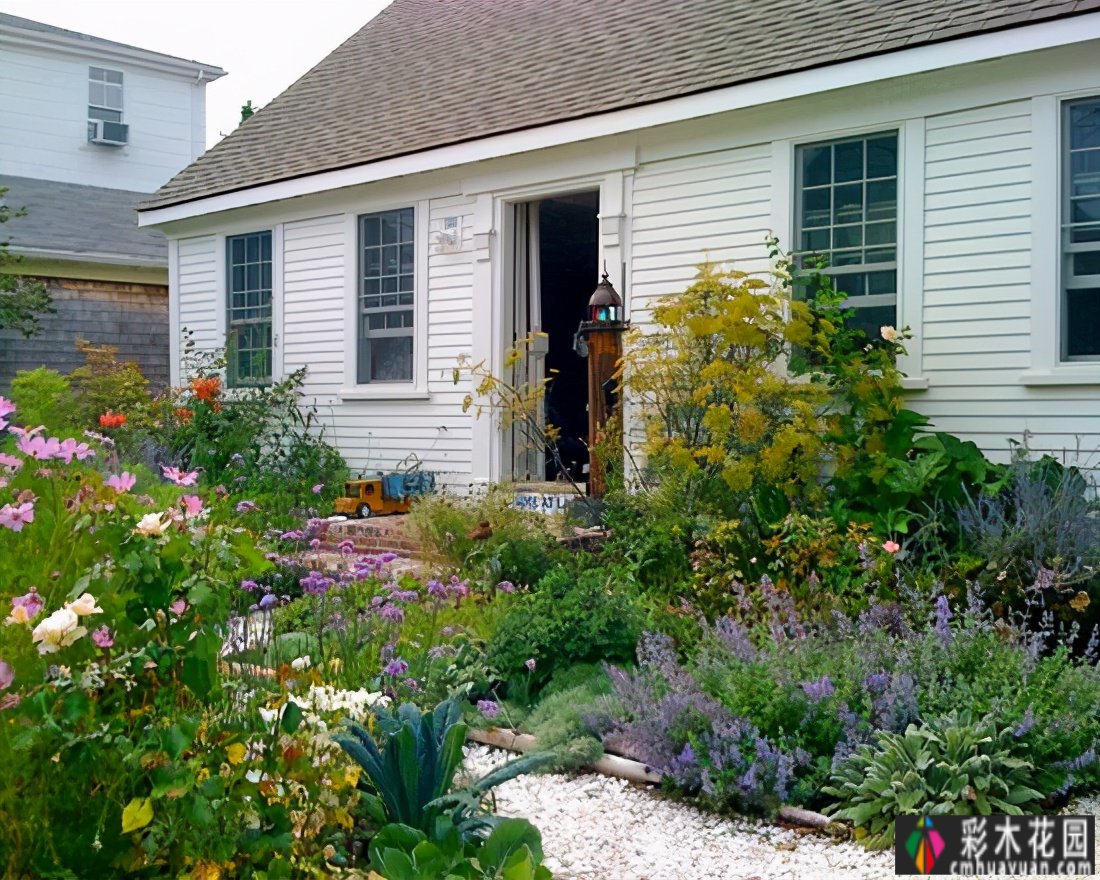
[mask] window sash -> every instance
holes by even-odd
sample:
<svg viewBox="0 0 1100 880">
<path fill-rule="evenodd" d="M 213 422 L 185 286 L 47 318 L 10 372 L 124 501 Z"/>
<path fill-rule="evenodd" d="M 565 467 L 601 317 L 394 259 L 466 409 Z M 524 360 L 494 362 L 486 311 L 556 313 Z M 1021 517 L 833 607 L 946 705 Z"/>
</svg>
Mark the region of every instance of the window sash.
<svg viewBox="0 0 1100 880">
<path fill-rule="evenodd" d="M 358 384 L 387 383 L 411 383 L 415 381 L 415 347 L 416 273 L 415 210 L 411 207 L 360 215 L 357 225 L 358 245 L 358 286 L 356 302 L 357 364 L 356 375 Z M 374 341 L 408 339 L 408 345 L 395 345 L 388 342 L 376 345 Z M 384 357 L 386 364 L 376 362 L 376 357 Z M 389 374 L 379 375 L 385 369 Z"/>
<path fill-rule="evenodd" d="M 1091 107 L 1100 125 L 1100 96 L 1062 103 L 1062 141 L 1061 280 L 1059 301 L 1060 323 L 1059 351 L 1062 362 L 1100 362 L 1100 337 L 1085 344 L 1095 351 L 1072 351 L 1074 321 L 1071 304 L 1074 299 L 1079 306 L 1087 300 L 1097 304 L 1093 307 L 1100 310 L 1100 217 L 1094 220 L 1075 219 L 1075 208 L 1082 205 L 1094 208 L 1100 203 L 1100 137 L 1093 143 L 1075 144 L 1073 117 L 1075 108 Z M 1078 257 L 1097 254 L 1094 260 L 1082 260 L 1086 264 L 1095 263 L 1096 271 L 1077 272 Z M 1074 165 L 1079 158 L 1084 168 L 1076 174 Z M 1080 186 L 1085 191 L 1075 192 L 1075 186 Z"/>
<path fill-rule="evenodd" d="M 228 363 L 227 368 L 227 386 L 234 387 L 265 385 L 272 381 L 273 324 L 272 281 L 272 232 L 264 231 L 226 238 L 226 298 Z"/>
<path fill-rule="evenodd" d="M 880 131 L 832 140 L 798 145 L 795 150 L 795 240 L 793 250 L 801 262 L 811 254 L 820 253 L 830 257 L 830 265 L 823 271 L 837 279 L 837 287 L 844 292 L 844 279 L 862 276 L 859 283 L 860 291 L 851 293 L 843 305 L 855 309 L 894 306 L 896 324 L 898 251 L 899 190 L 900 180 L 899 170 L 900 148 L 898 131 Z M 805 162 L 814 159 L 810 151 L 829 149 L 828 181 L 820 180 L 808 185 L 805 179 Z M 838 172 L 837 149 L 859 144 L 861 167 L 857 176 L 853 176 L 851 167 L 843 180 Z M 872 172 L 869 143 L 892 139 L 893 163 L 890 169 L 883 167 L 878 157 L 879 167 Z M 807 226 L 807 195 L 814 195 L 818 201 L 824 193 L 828 193 L 828 219 L 823 223 Z M 841 218 L 837 190 L 859 187 L 859 213 L 850 207 Z M 877 273 L 879 282 L 885 272 L 893 272 L 893 292 L 868 294 L 866 290 L 872 275 Z M 812 237 L 827 238 L 828 246 L 819 248 L 804 247 L 804 242 Z M 835 264 L 835 256 L 857 255 L 860 262 Z M 877 213 L 871 214 L 871 204 L 879 205 Z M 884 202 L 890 206 L 888 215 L 881 206 Z M 853 197 L 855 189 L 846 196 Z"/>
<path fill-rule="evenodd" d="M 121 112 L 123 108 L 123 72 L 94 67 L 89 67 L 89 96 L 88 101 L 89 107 L 104 110 Z"/>
</svg>

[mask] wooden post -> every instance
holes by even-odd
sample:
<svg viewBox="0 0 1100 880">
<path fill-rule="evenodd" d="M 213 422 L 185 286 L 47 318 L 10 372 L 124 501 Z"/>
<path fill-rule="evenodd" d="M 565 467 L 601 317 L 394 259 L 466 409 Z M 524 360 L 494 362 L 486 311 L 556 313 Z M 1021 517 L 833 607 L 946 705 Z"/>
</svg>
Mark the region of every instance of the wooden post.
<svg viewBox="0 0 1100 880">
<path fill-rule="evenodd" d="M 588 442 L 590 454 L 588 488 L 589 497 L 601 497 L 606 491 L 606 478 L 601 464 L 594 453 L 596 445 L 607 439 L 604 435 L 605 428 L 618 402 L 613 398 L 613 377 L 622 356 L 622 324 L 587 322 L 586 331 L 588 351 Z M 621 446 L 621 428 L 618 440 Z"/>
</svg>

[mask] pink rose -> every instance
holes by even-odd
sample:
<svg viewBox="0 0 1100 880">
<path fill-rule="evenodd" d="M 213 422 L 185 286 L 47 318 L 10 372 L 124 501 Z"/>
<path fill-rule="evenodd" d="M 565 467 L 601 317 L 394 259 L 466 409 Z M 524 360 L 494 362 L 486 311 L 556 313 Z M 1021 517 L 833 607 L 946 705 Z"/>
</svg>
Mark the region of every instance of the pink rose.
<svg viewBox="0 0 1100 880">
<path fill-rule="evenodd" d="M 891 554 L 896 554 L 901 549 L 900 545 L 892 540 L 886 540 L 882 546 L 885 551 Z"/>
</svg>

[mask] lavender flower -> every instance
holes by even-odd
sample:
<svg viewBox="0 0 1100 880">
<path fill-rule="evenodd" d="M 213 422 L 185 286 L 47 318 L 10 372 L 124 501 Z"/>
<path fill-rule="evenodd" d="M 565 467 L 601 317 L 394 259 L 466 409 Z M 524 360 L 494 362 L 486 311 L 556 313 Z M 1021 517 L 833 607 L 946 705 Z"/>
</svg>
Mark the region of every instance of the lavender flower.
<svg viewBox="0 0 1100 880">
<path fill-rule="evenodd" d="M 1021 722 L 1013 731 L 1014 738 L 1019 739 L 1028 735 L 1035 725 L 1036 721 L 1031 705 L 1029 706 L 1025 713 Z"/>
<path fill-rule="evenodd" d="M 408 663 L 402 659 L 397 658 L 387 663 L 383 670 L 384 675 L 396 677 L 404 675 L 408 670 Z"/>
<path fill-rule="evenodd" d="M 258 506 L 253 502 L 249 500 L 241 500 L 235 507 L 236 513 L 242 514 L 258 510 Z"/>
<path fill-rule="evenodd" d="M 811 703 L 818 703 L 834 695 L 835 693 L 835 687 L 830 677 L 826 675 L 817 680 L 802 682 L 800 686 Z"/>
<path fill-rule="evenodd" d="M 951 639 L 951 635 L 950 622 L 952 617 L 948 601 L 946 595 L 940 595 L 937 599 L 935 605 L 935 623 L 933 629 L 940 640 L 945 646 Z"/>
<path fill-rule="evenodd" d="M 745 663 L 753 663 L 757 658 L 757 651 L 752 643 L 748 630 L 730 617 L 724 616 L 716 621 L 714 627 L 715 633 L 722 645 L 736 658 Z"/>
</svg>

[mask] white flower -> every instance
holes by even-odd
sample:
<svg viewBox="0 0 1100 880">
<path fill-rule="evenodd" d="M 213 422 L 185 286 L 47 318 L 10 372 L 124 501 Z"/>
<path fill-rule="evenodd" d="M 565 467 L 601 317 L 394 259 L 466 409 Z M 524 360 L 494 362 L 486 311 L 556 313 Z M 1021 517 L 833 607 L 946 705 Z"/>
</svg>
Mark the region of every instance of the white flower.
<svg viewBox="0 0 1100 880">
<path fill-rule="evenodd" d="M 38 625 L 32 632 L 32 640 L 38 644 L 39 654 L 45 654 L 57 652 L 60 648 L 68 646 L 87 633 L 86 628 L 79 625 L 79 616 L 69 608 L 61 608 L 56 611 Z"/>
<path fill-rule="evenodd" d="M 887 325 L 880 328 L 880 333 L 882 338 L 887 341 L 894 342 L 899 338 L 899 332 L 892 326 Z"/>
<path fill-rule="evenodd" d="M 139 521 L 133 531 L 138 534 L 146 536 L 158 536 L 162 535 L 169 524 L 170 520 L 164 518 L 163 514 L 157 513 L 148 513 Z"/>
<path fill-rule="evenodd" d="M 258 710 L 262 720 L 263 720 L 266 725 L 273 725 L 279 714 L 278 710 L 261 707 Z"/>
<path fill-rule="evenodd" d="M 297 658 L 291 661 L 290 665 L 293 670 L 300 670 L 308 668 L 312 665 L 310 655 L 305 655 L 307 656 Z"/>
<path fill-rule="evenodd" d="M 75 614 L 81 617 L 89 615 L 102 613 L 103 609 L 97 606 L 95 598 L 89 593 L 86 592 L 73 602 L 66 603 L 65 607 L 72 610 Z"/>
</svg>

